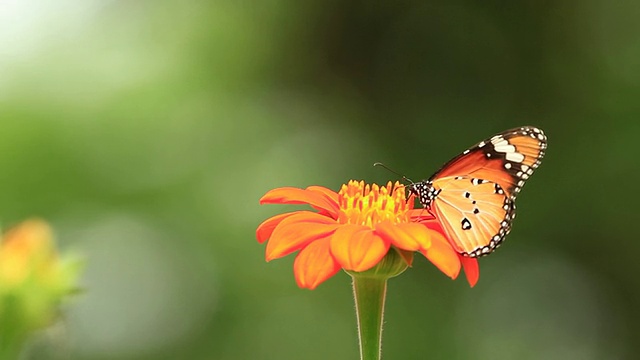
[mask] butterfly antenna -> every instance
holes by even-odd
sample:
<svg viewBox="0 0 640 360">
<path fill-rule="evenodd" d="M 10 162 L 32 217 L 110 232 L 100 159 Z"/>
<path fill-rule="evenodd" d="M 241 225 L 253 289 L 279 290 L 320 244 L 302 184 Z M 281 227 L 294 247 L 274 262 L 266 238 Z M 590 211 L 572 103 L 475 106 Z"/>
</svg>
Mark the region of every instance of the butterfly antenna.
<svg viewBox="0 0 640 360">
<path fill-rule="evenodd" d="M 384 164 L 380 162 L 377 162 L 372 165 L 374 166 L 380 166 L 393 173 L 397 175 L 402 177 L 403 180 L 408 182 L 412 184 L 414 184 L 414 182 L 405 176 L 395 171 L 388 167 Z"/>
</svg>

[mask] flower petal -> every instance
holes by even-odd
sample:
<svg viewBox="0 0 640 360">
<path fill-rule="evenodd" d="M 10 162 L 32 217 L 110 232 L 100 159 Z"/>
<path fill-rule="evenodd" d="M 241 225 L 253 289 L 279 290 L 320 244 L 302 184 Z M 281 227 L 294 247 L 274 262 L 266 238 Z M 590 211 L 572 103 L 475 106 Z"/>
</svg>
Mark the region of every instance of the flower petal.
<svg viewBox="0 0 640 360">
<path fill-rule="evenodd" d="M 281 187 L 269 191 L 259 200 L 260 204 L 309 204 L 315 208 L 325 210 L 335 218 L 336 218 L 339 211 L 337 201 L 334 201 L 329 197 L 315 190 L 307 190 L 291 187 Z"/>
<path fill-rule="evenodd" d="M 372 229 L 366 226 L 354 225 L 343 225 L 335 232 L 331 238 L 330 245 L 331 252 L 340 265 L 346 270 L 350 270 L 359 272 L 368 270 L 379 262 L 387 253 L 391 244 L 372 231 Z"/>
<path fill-rule="evenodd" d="M 319 186 L 310 186 L 305 189 L 307 190 L 316 192 L 321 194 L 327 198 L 332 202 L 338 204 L 338 194 L 332 190 L 325 187 Z M 335 219 L 337 219 L 340 213 L 334 209 L 329 210 L 316 207 L 312 205 L 312 207 L 316 208 L 320 213 L 324 215 L 328 215 Z"/>
<path fill-rule="evenodd" d="M 262 222 L 258 227 L 256 231 L 256 237 L 259 243 L 262 243 L 270 238 L 275 228 L 279 225 L 281 221 L 290 216 L 298 213 L 301 211 L 296 211 L 294 212 L 285 213 L 278 215 L 274 216 Z"/>
<path fill-rule="evenodd" d="M 430 245 L 430 235 L 432 231 L 423 225 L 415 223 L 406 223 L 394 224 L 389 221 L 385 221 L 376 225 L 375 232 L 377 234 L 400 249 L 411 251 L 416 251 L 422 249 L 427 249 Z"/>
<path fill-rule="evenodd" d="M 338 225 L 334 219 L 309 211 L 301 211 L 296 214 L 290 216 L 284 219 L 276 226 L 266 247 L 266 260 L 269 261 L 289 254 L 304 247 L 309 243 L 313 241 L 321 238 L 330 236 L 337 229 Z"/>
<path fill-rule="evenodd" d="M 338 194 L 334 191 L 325 187 L 321 186 L 310 186 L 306 188 L 306 190 L 318 192 L 323 194 L 329 198 L 329 199 L 337 204 L 338 202 Z"/>
<path fill-rule="evenodd" d="M 460 260 L 464 269 L 465 274 L 471 288 L 475 286 L 479 279 L 479 270 L 478 261 L 476 258 L 472 258 L 460 256 Z"/>
<path fill-rule="evenodd" d="M 445 237 L 440 233 L 435 231 L 431 231 L 431 246 L 425 250 L 421 250 L 424 256 L 444 273 L 453 279 L 457 278 L 461 267 L 459 255 L 452 247 Z"/>
<path fill-rule="evenodd" d="M 313 242 L 300 251 L 296 257 L 294 263 L 294 275 L 298 286 L 302 288 L 315 289 L 318 285 L 337 273 L 341 268 L 333 257 L 330 252 L 330 239 L 324 238 Z"/>
<path fill-rule="evenodd" d="M 425 209 L 423 208 L 419 208 L 421 209 L 412 209 L 407 212 L 412 222 L 421 222 L 419 223 L 437 221 L 434 216 Z"/>
</svg>

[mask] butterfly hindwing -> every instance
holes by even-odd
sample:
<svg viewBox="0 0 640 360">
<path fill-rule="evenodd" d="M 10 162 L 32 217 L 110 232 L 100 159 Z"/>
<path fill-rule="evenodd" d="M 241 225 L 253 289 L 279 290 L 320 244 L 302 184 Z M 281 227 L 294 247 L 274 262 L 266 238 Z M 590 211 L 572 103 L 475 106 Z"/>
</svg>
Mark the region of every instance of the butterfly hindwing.
<svg viewBox="0 0 640 360">
<path fill-rule="evenodd" d="M 489 254 L 502 242 L 511 229 L 511 224 L 515 216 L 515 200 L 523 185 L 539 165 L 547 146 L 546 137 L 542 131 L 534 127 L 526 126 L 505 131 L 478 143 L 447 163 L 429 179 L 410 186 L 410 190 L 417 195 L 421 203 L 440 222 L 454 248 L 463 255 L 473 257 Z"/>
<path fill-rule="evenodd" d="M 455 250 L 460 253 L 472 256 L 479 256 L 493 251 L 510 231 L 511 221 L 515 213 L 514 204 L 499 184 L 487 180 L 461 176 L 440 178 L 432 183 L 438 194 L 431 204 L 436 219 L 448 219 L 440 222 L 450 238 L 456 239 L 452 244 Z"/>
</svg>

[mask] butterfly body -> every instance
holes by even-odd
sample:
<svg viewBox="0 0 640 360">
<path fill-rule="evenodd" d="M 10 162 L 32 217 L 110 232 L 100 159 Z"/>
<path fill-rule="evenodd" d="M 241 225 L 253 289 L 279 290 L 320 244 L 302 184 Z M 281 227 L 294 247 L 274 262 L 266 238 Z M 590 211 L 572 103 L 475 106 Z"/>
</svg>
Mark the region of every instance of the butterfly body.
<svg viewBox="0 0 640 360">
<path fill-rule="evenodd" d="M 490 254 L 500 245 L 510 230 L 512 222 L 515 217 L 515 200 L 523 185 L 539 165 L 547 146 L 546 137 L 540 128 L 526 126 L 505 131 L 475 145 L 447 163 L 429 179 L 408 186 L 411 193 L 415 194 L 421 203 L 438 221 L 447 235 L 454 249 L 465 256 L 476 257 Z"/>
</svg>

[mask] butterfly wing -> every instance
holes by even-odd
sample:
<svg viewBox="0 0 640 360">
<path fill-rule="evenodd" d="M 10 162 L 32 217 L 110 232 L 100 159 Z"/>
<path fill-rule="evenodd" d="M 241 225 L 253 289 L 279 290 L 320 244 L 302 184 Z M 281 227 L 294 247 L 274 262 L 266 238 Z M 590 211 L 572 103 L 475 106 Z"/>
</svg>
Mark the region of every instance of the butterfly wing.
<svg viewBox="0 0 640 360">
<path fill-rule="evenodd" d="M 539 165 L 547 146 L 546 137 L 542 131 L 534 127 L 520 127 L 500 133 L 475 145 L 447 163 L 428 180 L 410 186 L 411 191 L 417 194 L 421 202 L 440 222 L 454 248 L 463 255 L 474 257 L 488 254 L 499 246 L 511 229 L 511 224 L 515 216 L 515 198 L 528 178 Z"/>
<path fill-rule="evenodd" d="M 506 194 L 500 185 L 494 182 L 465 176 L 458 177 L 447 177 L 433 181 L 433 187 L 438 194 L 432 202 L 430 209 L 441 224 L 456 251 L 464 255 L 475 257 L 489 253 L 498 247 L 511 228 L 511 222 L 515 214 L 515 204 Z"/>
<path fill-rule="evenodd" d="M 515 198 L 528 178 L 532 175 L 534 170 L 539 166 L 547 146 L 547 139 L 541 129 L 528 126 L 507 130 L 475 145 L 450 161 L 431 177 L 430 181 L 451 176 L 470 176 L 480 179 L 486 179 L 500 184 L 509 196 Z"/>
</svg>

